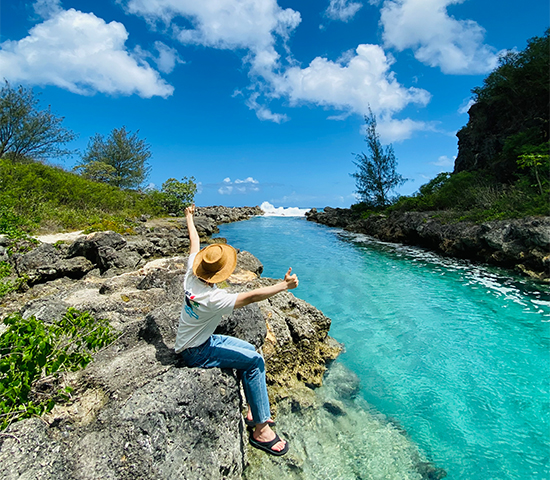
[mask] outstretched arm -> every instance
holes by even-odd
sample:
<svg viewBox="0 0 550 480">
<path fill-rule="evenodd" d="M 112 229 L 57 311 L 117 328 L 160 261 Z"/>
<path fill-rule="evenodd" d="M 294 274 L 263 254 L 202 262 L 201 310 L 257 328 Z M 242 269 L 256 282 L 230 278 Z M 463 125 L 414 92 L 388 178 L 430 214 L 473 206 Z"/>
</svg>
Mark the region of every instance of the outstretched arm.
<svg viewBox="0 0 550 480">
<path fill-rule="evenodd" d="M 296 274 L 291 275 L 291 269 L 290 267 L 285 276 L 283 281 L 277 284 L 271 286 L 263 287 L 247 292 L 239 293 L 235 304 L 235 308 L 239 308 L 249 304 L 261 301 L 271 297 L 280 292 L 296 288 L 299 282 Z"/>
<path fill-rule="evenodd" d="M 199 252 L 200 248 L 200 240 L 194 222 L 195 205 L 191 205 L 185 209 L 185 215 L 187 223 L 188 230 L 190 243 L 190 252 L 189 250 L 190 255 Z"/>
</svg>

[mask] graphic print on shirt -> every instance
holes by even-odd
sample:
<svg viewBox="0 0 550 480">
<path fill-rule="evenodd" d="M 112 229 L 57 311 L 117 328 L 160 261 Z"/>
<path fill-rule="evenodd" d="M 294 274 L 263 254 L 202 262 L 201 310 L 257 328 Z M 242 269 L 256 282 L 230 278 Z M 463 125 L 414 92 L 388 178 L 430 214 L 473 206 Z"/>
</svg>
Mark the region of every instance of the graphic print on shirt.
<svg viewBox="0 0 550 480">
<path fill-rule="evenodd" d="M 196 297 L 187 291 L 185 291 L 185 310 L 188 315 L 193 318 L 198 319 L 199 317 L 197 313 L 196 313 L 194 309 L 199 309 L 197 308 L 201 305 L 200 304 L 192 300 Z"/>
</svg>

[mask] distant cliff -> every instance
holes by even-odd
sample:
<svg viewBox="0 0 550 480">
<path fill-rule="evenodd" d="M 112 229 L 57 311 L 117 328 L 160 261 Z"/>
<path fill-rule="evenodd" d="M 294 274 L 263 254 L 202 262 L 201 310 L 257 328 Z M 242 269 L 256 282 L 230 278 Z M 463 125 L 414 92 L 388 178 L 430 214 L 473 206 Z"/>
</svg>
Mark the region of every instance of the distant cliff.
<svg viewBox="0 0 550 480">
<path fill-rule="evenodd" d="M 521 52 L 509 52 L 501 59 L 499 67 L 486 78 L 482 87 L 473 88 L 475 104 L 469 110 L 469 122 L 458 133 L 458 153 L 455 163 L 454 172 L 483 170 L 488 172 L 500 181 L 507 183 L 513 181 L 518 170 L 517 159 L 521 153 L 535 153 L 548 154 L 550 98 L 549 60 L 550 56 L 549 31 L 543 36 L 529 40 L 527 48 Z"/>
</svg>

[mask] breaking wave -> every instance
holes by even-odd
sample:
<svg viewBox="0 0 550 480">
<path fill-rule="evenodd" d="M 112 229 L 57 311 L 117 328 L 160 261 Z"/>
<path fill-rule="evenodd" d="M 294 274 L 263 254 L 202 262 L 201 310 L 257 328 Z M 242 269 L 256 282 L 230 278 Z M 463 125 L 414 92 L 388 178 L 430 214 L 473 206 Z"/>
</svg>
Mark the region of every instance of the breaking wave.
<svg viewBox="0 0 550 480">
<path fill-rule="evenodd" d="M 305 216 L 305 213 L 310 210 L 296 207 L 275 207 L 271 204 L 265 200 L 259 207 L 264 211 L 264 216 L 273 216 L 296 217 Z"/>
</svg>

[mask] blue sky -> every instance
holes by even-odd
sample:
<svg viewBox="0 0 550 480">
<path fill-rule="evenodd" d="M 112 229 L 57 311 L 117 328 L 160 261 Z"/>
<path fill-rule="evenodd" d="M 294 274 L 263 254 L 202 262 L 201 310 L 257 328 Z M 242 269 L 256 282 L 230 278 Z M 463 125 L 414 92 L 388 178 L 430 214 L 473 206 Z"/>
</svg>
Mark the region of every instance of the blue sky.
<svg viewBox="0 0 550 480">
<path fill-rule="evenodd" d="M 50 104 L 54 113 L 65 118 L 64 125 L 79 135 L 69 147 L 83 152 L 93 134 L 109 135 L 113 128 L 125 127 L 147 141 L 152 151 L 150 182 L 160 188 L 165 179 L 194 176 L 200 188 L 195 200 L 198 205 L 255 206 L 267 201 L 274 205 L 307 207 L 348 206 L 354 202 L 353 155 L 365 151 L 363 117 L 370 107 L 376 115 L 382 142 L 393 144 L 400 173 L 410 180 L 398 192 L 409 195 L 441 171 L 452 171 L 457 149 L 456 132 L 468 122 L 467 108 L 472 89 L 496 66 L 499 53 L 509 49 L 523 50 L 529 38 L 542 35 L 549 24 L 548 0 L 532 0 L 520 3 L 509 0 L 293 0 L 56 0 L 16 1 L 0 0 L 0 76 L 13 84 L 34 88 L 43 108 Z M 70 171 L 78 159 L 74 157 L 55 161 Z"/>
</svg>

